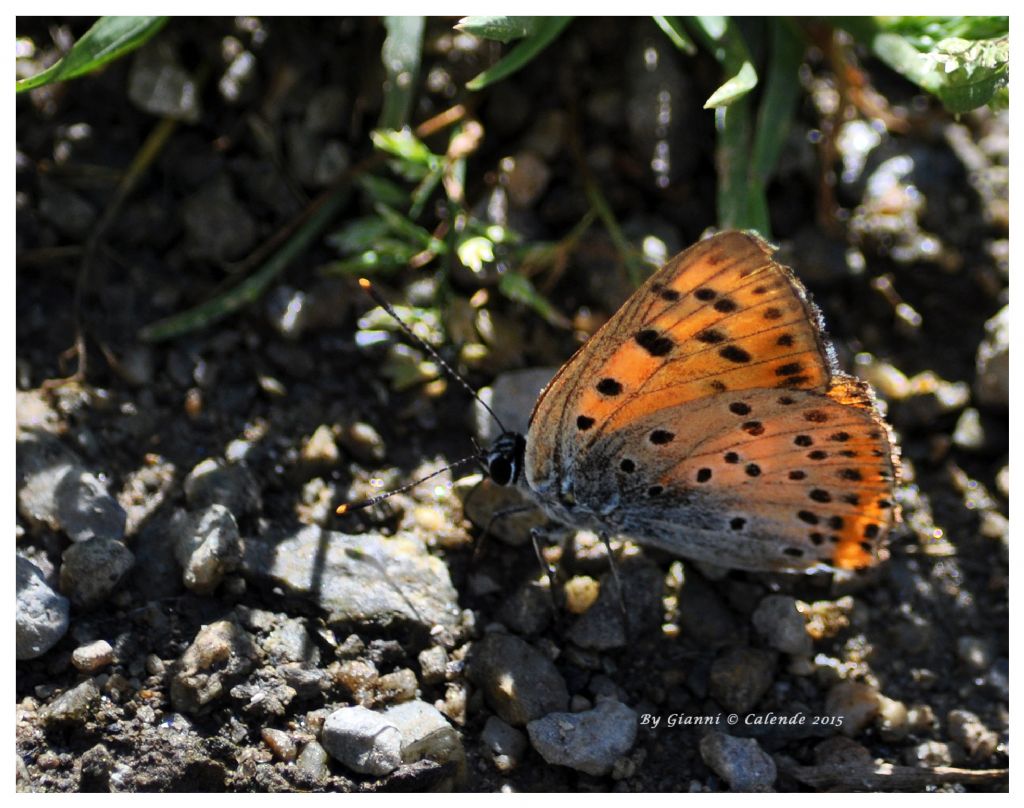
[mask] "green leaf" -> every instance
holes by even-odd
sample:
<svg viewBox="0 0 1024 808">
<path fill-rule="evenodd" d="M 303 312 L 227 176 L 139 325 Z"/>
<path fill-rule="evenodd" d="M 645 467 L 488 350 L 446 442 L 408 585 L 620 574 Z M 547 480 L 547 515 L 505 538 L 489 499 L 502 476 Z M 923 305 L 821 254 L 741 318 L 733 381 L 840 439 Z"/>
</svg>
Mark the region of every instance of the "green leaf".
<svg viewBox="0 0 1024 808">
<path fill-rule="evenodd" d="M 543 17 L 534 32 L 518 44 L 494 65 L 469 81 L 466 86 L 471 90 L 480 90 L 516 72 L 527 64 L 552 42 L 573 18 L 565 15 L 565 17 Z"/>
<path fill-rule="evenodd" d="M 34 76 L 16 82 L 16 92 L 21 93 L 47 84 L 70 79 L 92 72 L 103 65 L 128 53 L 145 43 L 167 23 L 169 17 L 146 17 L 106 16 L 100 18 L 72 47 L 68 53 L 52 66 Z"/>
<path fill-rule="evenodd" d="M 720 63 L 727 77 L 723 83 L 704 104 L 704 109 L 717 109 L 734 103 L 748 93 L 757 85 L 758 76 L 748 49 L 741 33 L 735 23 L 729 17 L 713 16 L 697 16 L 688 20 L 706 46 Z"/>
<path fill-rule="evenodd" d="M 679 17 L 671 16 L 654 16 L 654 21 L 659 27 L 669 38 L 678 49 L 691 56 L 696 54 L 697 48 L 694 42 L 686 32 L 682 22 Z"/>
<path fill-rule="evenodd" d="M 370 174 L 363 174 L 358 178 L 357 182 L 361 189 L 375 202 L 381 202 L 392 207 L 400 207 L 404 205 L 408 197 L 407 192 L 395 182 Z"/>
<path fill-rule="evenodd" d="M 462 18 L 454 27 L 459 30 L 484 39 L 494 40 L 506 44 L 513 40 L 533 35 L 538 29 L 544 18 L 527 16 L 495 16 L 481 15 Z"/>
<path fill-rule="evenodd" d="M 529 279 L 524 276 L 514 272 L 507 272 L 502 275 L 498 288 L 500 292 L 509 299 L 529 306 L 548 322 L 560 328 L 568 328 L 570 324 L 566 317 L 559 312 L 533 285 Z"/>
<path fill-rule="evenodd" d="M 951 113 L 962 113 L 989 103 L 1001 103 L 1008 85 L 1009 61 L 1008 19 L 1004 17 L 886 17 L 868 18 L 836 18 L 833 23 L 850 32 L 890 67 L 923 89 L 937 96 Z"/>
<path fill-rule="evenodd" d="M 367 216 L 354 219 L 345 224 L 340 230 L 327 236 L 326 242 L 344 255 L 371 249 L 391 231 L 385 219 L 373 216 Z"/>
<path fill-rule="evenodd" d="M 946 109 L 953 113 L 964 113 L 990 102 L 998 91 L 1008 86 L 1009 60 L 1009 38 L 971 42 L 960 38 L 943 39 L 929 56 L 942 79 L 936 92 Z"/>
<path fill-rule="evenodd" d="M 422 165 L 428 168 L 432 167 L 442 158 L 433 154 L 425 144 L 416 137 L 410 129 L 404 128 L 396 130 L 376 130 L 371 133 L 371 139 L 375 147 L 402 160 Z"/>
<path fill-rule="evenodd" d="M 426 18 L 419 16 L 384 17 L 384 25 L 388 33 L 382 47 L 381 58 L 385 68 L 384 97 L 379 126 L 383 129 L 399 129 L 406 125 L 416 89 L 422 54 L 422 40 Z"/>
<path fill-rule="evenodd" d="M 428 250 L 436 254 L 443 254 L 447 252 L 447 245 L 442 241 L 433 237 L 430 232 L 411 221 L 397 211 L 381 203 L 374 204 L 374 209 L 385 221 L 392 232 L 407 239 L 416 244 L 422 249 Z"/>
</svg>

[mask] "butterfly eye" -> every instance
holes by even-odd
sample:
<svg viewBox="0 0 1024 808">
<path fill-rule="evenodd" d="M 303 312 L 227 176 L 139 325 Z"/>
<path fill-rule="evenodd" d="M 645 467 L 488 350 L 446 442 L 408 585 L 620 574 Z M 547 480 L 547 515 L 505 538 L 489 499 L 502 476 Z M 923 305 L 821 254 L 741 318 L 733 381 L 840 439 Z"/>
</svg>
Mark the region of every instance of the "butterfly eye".
<svg viewBox="0 0 1024 808">
<path fill-rule="evenodd" d="M 498 456 L 492 459 L 489 464 L 489 474 L 492 480 L 497 484 L 503 486 L 508 485 L 512 478 L 513 474 L 513 468 L 512 464 L 507 458 Z"/>
</svg>

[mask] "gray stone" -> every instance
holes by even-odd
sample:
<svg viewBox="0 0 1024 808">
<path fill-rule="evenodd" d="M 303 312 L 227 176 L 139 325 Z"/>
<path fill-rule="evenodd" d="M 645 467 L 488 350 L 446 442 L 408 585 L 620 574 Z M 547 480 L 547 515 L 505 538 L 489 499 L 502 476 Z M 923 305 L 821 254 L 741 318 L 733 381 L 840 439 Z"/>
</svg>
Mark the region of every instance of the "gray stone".
<svg viewBox="0 0 1024 808">
<path fill-rule="evenodd" d="M 700 744 L 701 757 L 708 766 L 727 782 L 733 791 L 742 792 L 766 791 L 774 784 L 777 774 L 775 762 L 759 745 L 755 739 L 736 738 L 717 731 L 710 733 L 702 738 Z"/>
<path fill-rule="evenodd" d="M 538 635 L 547 627 L 551 620 L 553 612 L 553 605 L 549 590 L 538 582 L 528 581 L 522 585 L 509 597 L 502 602 L 497 617 L 504 625 L 521 635 Z"/>
<path fill-rule="evenodd" d="M 39 213 L 65 237 L 75 240 L 83 240 L 88 237 L 97 217 L 97 208 L 86 197 L 44 175 L 40 177 L 39 188 Z"/>
<path fill-rule="evenodd" d="M 339 438 L 344 448 L 363 464 L 374 465 L 381 463 L 385 459 L 387 451 L 384 441 L 377 430 L 370 424 L 363 422 L 356 422 L 347 425 L 342 429 Z"/>
<path fill-rule="evenodd" d="M 402 762 L 402 736 L 398 728 L 381 714 L 359 706 L 338 709 L 326 719 L 321 734 L 321 743 L 331 756 L 355 772 L 376 775 L 385 775 L 395 770 Z"/>
<path fill-rule="evenodd" d="M 506 772 L 510 771 L 519 765 L 526 750 L 528 743 L 526 735 L 521 731 L 511 726 L 496 715 L 488 718 L 480 737 L 488 751 L 494 764 L 499 771 Z"/>
<path fill-rule="evenodd" d="M 806 630 L 806 621 L 798 609 L 796 599 L 790 596 L 778 595 L 769 595 L 761 601 L 752 616 L 753 625 L 771 647 L 788 654 L 806 656 L 813 651 L 813 642 Z"/>
<path fill-rule="evenodd" d="M 715 660 L 711 667 L 709 686 L 712 697 L 724 707 L 733 712 L 744 714 L 753 709 L 772 684 L 775 664 L 775 653 L 759 649 L 740 647 L 729 650 Z"/>
<path fill-rule="evenodd" d="M 48 585 L 42 572 L 37 566 L 20 555 L 16 555 L 16 659 L 20 660 L 37 658 L 51 649 L 66 633 L 69 625 L 70 604 L 68 599 L 57 593 Z"/>
<path fill-rule="evenodd" d="M 237 569 L 241 559 L 241 547 L 238 527 L 230 510 L 219 504 L 212 504 L 201 512 L 190 514 L 182 510 L 177 511 L 170 524 L 176 559 L 183 569 L 182 578 L 185 587 L 202 595 L 212 594 L 225 575 Z"/>
<path fill-rule="evenodd" d="M 193 79 L 177 60 L 172 47 L 158 38 L 137 53 L 130 69 L 128 85 L 128 97 L 135 106 L 144 111 L 162 118 L 166 117 L 189 123 L 196 123 L 200 116 L 200 96 L 198 87 Z"/>
<path fill-rule="evenodd" d="M 221 698 L 253 668 L 256 650 L 248 634 L 236 623 L 230 620 L 222 620 L 203 627 L 197 634 L 193 642 L 174 666 L 174 672 L 171 684 L 171 700 L 175 710 L 195 715 L 207 713 L 215 707 L 215 702 Z"/>
<path fill-rule="evenodd" d="M 403 532 L 388 539 L 375 534 L 351 535 L 327 531 L 310 525 L 279 542 L 249 540 L 245 542 L 241 569 L 246 577 L 283 587 L 291 595 L 309 598 L 327 612 L 329 621 L 385 629 L 404 624 L 429 631 L 436 625 L 452 628 L 458 625 L 459 615 L 456 592 L 451 583 L 446 565 L 439 559 L 430 555 L 420 541 Z"/>
<path fill-rule="evenodd" d="M 638 724 L 637 712 L 616 700 L 603 700 L 593 710 L 577 713 L 553 713 L 529 723 L 527 729 L 532 745 L 548 763 L 565 766 L 596 776 L 609 774 L 618 759 L 629 752 L 635 742 Z"/>
<path fill-rule="evenodd" d="M 94 608 L 105 601 L 117 588 L 134 564 L 134 556 L 121 541 L 103 538 L 95 538 L 89 541 L 71 545 L 63 554 L 60 575 L 60 585 L 62 592 L 68 596 L 73 604 L 84 609 Z"/>
<path fill-rule="evenodd" d="M 44 724 L 83 724 L 92 714 L 93 707 L 99 703 L 101 693 L 93 679 L 88 679 L 64 693 L 40 710 L 40 717 Z"/>
<path fill-rule="evenodd" d="M 1009 307 L 1006 306 L 985 323 L 986 337 L 979 345 L 976 358 L 976 375 L 974 387 L 978 402 L 987 406 L 1006 408 L 1009 402 L 1009 364 L 1010 318 Z"/>
<path fill-rule="evenodd" d="M 228 464 L 219 459 L 207 458 L 194 467 L 184 481 L 184 490 L 189 507 L 197 511 L 218 503 L 227 508 L 238 521 L 249 516 L 257 515 L 261 507 L 260 486 L 246 466 L 237 464 Z"/>
<path fill-rule="evenodd" d="M 579 647 L 598 650 L 606 650 L 627 646 L 629 636 L 638 636 L 656 627 L 660 621 L 662 610 L 661 600 L 662 574 L 653 563 L 645 559 L 636 559 L 619 565 L 619 574 L 623 589 L 623 597 L 629 628 L 628 633 L 623 624 L 622 608 L 613 574 L 609 572 L 602 576 L 598 600 L 577 619 L 567 633 L 568 639 Z"/>
<path fill-rule="evenodd" d="M 82 466 L 77 456 L 56 439 L 44 433 L 24 430 L 18 432 L 16 450 L 18 512 L 33 525 L 44 525 L 54 530 L 63 530 L 72 541 L 81 542 L 97 537 L 118 539 L 124 536 L 126 514 L 97 477 Z"/>
<path fill-rule="evenodd" d="M 297 773 L 304 779 L 316 784 L 323 782 L 329 776 L 328 761 L 329 757 L 327 752 L 320 743 L 314 740 L 307 743 L 298 756 L 296 763 Z"/>
<path fill-rule="evenodd" d="M 236 260 L 245 256 L 254 245 L 258 234 L 256 223 L 245 206 L 238 200 L 227 176 L 221 175 L 202 186 L 200 190 L 183 200 L 181 204 L 183 222 L 186 234 L 185 251 L 190 258 L 218 262 Z"/>
<path fill-rule="evenodd" d="M 474 644 L 468 656 L 468 675 L 471 681 L 482 689 L 489 704 L 505 721 L 514 726 L 523 726 L 550 713 L 566 710 L 569 698 L 565 681 L 551 660 L 519 637 L 493 632 Z"/>
<path fill-rule="evenodd" d="M 307 629 L 304 621 L 300 619 L 283 619 L 261 643 L 263 649 L 273 662 L 299 662 L 316 666 L 320 660 L 320 652 Z"/>
<path fill-rule="evenodd" d="M 419 652 L 418 659 L 422 679 L 425 684 L 438 684 L 444 681 L 446 677 L 448 658 L 446 650 L 440 646 L 432 646 Z"/>
<path fill-rule="evenodd" d="M 691 638 L 699 645 L 715 648 L 731 644 L 738 641 L 741 635 L 735 618 L 716 590 L 711 587 L 699 575 L 689 574 L 685 578 L 678 597 L 678 620 L 682 634 Z"/>
<path fill-rule="evenodd" d="M 398 728 L 401 734 L 401 745 L 402 763 L 410 764 L 425 758 L 441 763 L 456 762 L 460 767 L 464 764 L 465 756 L 460 735 L 436 708 L 420 700 L 413 700 L 394 706 L 385 711 L 384 718 Z"/>
</svg>

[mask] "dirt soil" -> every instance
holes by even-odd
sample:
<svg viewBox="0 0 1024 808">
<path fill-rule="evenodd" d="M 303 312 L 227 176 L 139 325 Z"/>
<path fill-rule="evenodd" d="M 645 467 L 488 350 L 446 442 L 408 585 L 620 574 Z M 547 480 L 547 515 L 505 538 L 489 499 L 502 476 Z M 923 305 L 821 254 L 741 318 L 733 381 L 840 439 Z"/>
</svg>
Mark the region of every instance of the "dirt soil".
<svg viewBox="0 0 1024 808">
<path fill-rule="evenodd" d="M 383 29 L 376 20 L 180 19 L 142 53 L 114 63 L 100 74 L 17 98 L 17 389 L 46 411 L 49 433 L 104 485 L 128 515 L 123 539 L 134 566 L 100 602 L 72 601 L 68 631 L 46 654 L 16 663 L 18 786 L 26 790 L 547 790 L 688 791 L 741 789 L 752 768 L 712 749 L 707 726 L 643 726 L 610 770 L 598 774 L 546 761 L 520 724 L 513 754 L 500 760 L 483 729 L 497 711 L 485 676 L 469 676 L 471 648 L 501 623 L 552 661 L 576 713 L 612 697 L 641 715 L 725 715 L 734 704 L 753 714 L 845 715 L 847 727 L 713 727 L 757 742 L 754 758 L 776 768 L 751 786 L 779 790 L 1005 790 L 1008 747 L 1008 410 L 997 369 L 978 366 L 978 352 L 1001 350 L 989 321 L 1008 303 L 1007 116 L 979 110 L 956 121 L 875 62 L 864 65 L 906 130 L 851 129 L 833 153 L 819 144 L 839 123 L 828 100 L 859 117 L 835 92 L 828 63 L 813 54 L 803 79 L 807 91 L 768 195 L 775 241 L 822 309 L 842 366 L 872 381 L 886 406 L 905 460 L 899 496 L 905 518 L 885 566 L 852 580 L 715 571 L 616 542 L 623 567 L 656 572 L 648 618 L 625 646 L 583 647 L 568 638 L 576 617 L 563 609 L 553 621 L 532 549 L 481 535 L 444 484 L 476 470 L 450 472 L 374 508 L 335 518 L 334 505 L 374 492 L 373 479 L 394 487 L 473 452 L 474 404 L 458 385 L 438 380 L 397 385 L 405 350 L 399 334 L 377 343 L 360 317 L 374 306 L 350 278 L 325 278 L 320 270 L 339 255 L 320 235 L 258 299 L 220 322 L 173 339 L 145 344 L 139 328 L 209 299 L 254 271 L 263 248 L 345 169 L 368 157 L 381 103 Z M 431 20 L 414 124 L 465 101 L 485 133 L 467 168 L 467 205 L 535 241 L 560 241 L 588 212 L 574 140 L 632 243 L 656 235 L 671 256 L 715 224 L 714 117 L 699 107 L 721 78 L 713 59 L 675 54 L 651 21 L 637 20 L 579 19 L 528 68 L 476 97 L 460 89 L 493 55 L 452 35 L 449 21 Z M 183 585 L 181 564 L 151 549 L 171 541 L 175 511 L 197 511 L 185 480 L 208 457 L 245 470 L 232 510 L 244 543 L 293 535 L 311 523 L 347 535 L 410 535 L 443 562 L 454 585 L 457 619 L 440 635 L 426 627 L 344 619 L 281 584 L 236 565 L 209 594 Z M 630 292 L 629 279 L 611 239 L 594 223 L 560 269 L 533 279 L 574 328 L 559 328 L 497 293 L 496 275 L 432 264 L 381 278 L 381 291 L 395 303 L 444 304 L 442 353 L 479 389 L 514 369 L 557 367 Z M 377 679 L 363 702 L 380 709 L 413 696 L 441 709 L 465 754 L 406 763 L 387 775 L 359 774 L 338 761 L 296 764 L 294 750 L 316 739 L 327 713 L 361 701 L 351 676 L 357 662 L 400 684 L 408 670 L 417 678 L 405 695 L 387 695 Z M 174 129 L 112 221 L 103 221 L 119 183 L 162 118 L 141 109 L 128 90 L 144 53 L 201 78 L 201 109 Z M 224 619 L 260 640 L 247 666 L 209 708 L 186 713 L 170 691 L 201 628 Z M 258 710 L 258 675 L 278 676 L 266 637 L 298 619 L 323 683 Z M 71 541 L 61 524 L 35 522 L 19 510 L 17 548 L 57 591 Z M 791 654 L 751 620 L 768 594 L 790 597 L 807 620 L 814 647 Z M 603 578 L 603 547 L 582 536 L 561 556 L 561 574 Z M 53 701 L 90 678 L 100 693 L 83 713 L 54 719 Z M 111 643 L 113 660 L 94 670 L 71 654 L 97 639 Z M 75 370 L 76 325 L 85 329 L 85 382 L 52 383 Z M 449 663 L 439 679 L 428 675 L 420 652 L 442 645 Z M 51 22 L 22 18 L 17 32 L 47 47 Z M 290 330 L 281 305 L 301 293 L 308 319 Z M 353 193 L 326 232 L 369 210 Z M 84 246 L 102 226 L 89 273 L 82 277 Z M 650 167 L 655 143 L 668 147 L 669 167 Z M 508 617 L 509 602 L 523 603 L 533 627 Z M 235 91 L 224 89 L 230 63 L 242 76 Z M 247 74 L 237 64 L 241 50 L 256 60 Z M 855 132 L 879 143 L 858 152 Z M 78 37 L 89 22 L 69 21 L 65 28 Z M 674 114 L 658 124 L 658 97 Z M 658 69 L 645 70 L 644 52 L 657 54 Z M 427 142 L 443 152 L 445 133 Z M 748 707 L 735 689 L 756 694 Z"/>
</svg>

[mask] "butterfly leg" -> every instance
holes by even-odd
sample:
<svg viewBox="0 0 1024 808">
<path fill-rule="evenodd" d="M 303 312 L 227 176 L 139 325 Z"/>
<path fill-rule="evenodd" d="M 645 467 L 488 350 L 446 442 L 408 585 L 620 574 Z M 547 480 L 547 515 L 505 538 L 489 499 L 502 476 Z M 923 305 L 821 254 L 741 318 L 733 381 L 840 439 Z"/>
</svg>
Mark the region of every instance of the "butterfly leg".
<svg viewBox="0 0 1024 808">
<path fill-rule="evenodd" d="M 600 537 L 606 549 L 615 586 L 623 629 L 628 639 L 629 627 L 628 614 L 625 603 L 623 585 L 618 571 L 617 564 L 610 542 L 610 537 L 605 533 L 601 533 Z"/>
<path fill-rule="evenodd" d="M 536 556 L 542 570 L 548 581 L 553 616 L 557 620 L 559 613 L 558 605 L 556 597 L 556 570 L 545 559 L 541 547 L 541 540 L 545 535 L 545 531 L 538 527 L 535 527 L 530 530 L 531 541 L 533 545 Z"/>
</svg>

